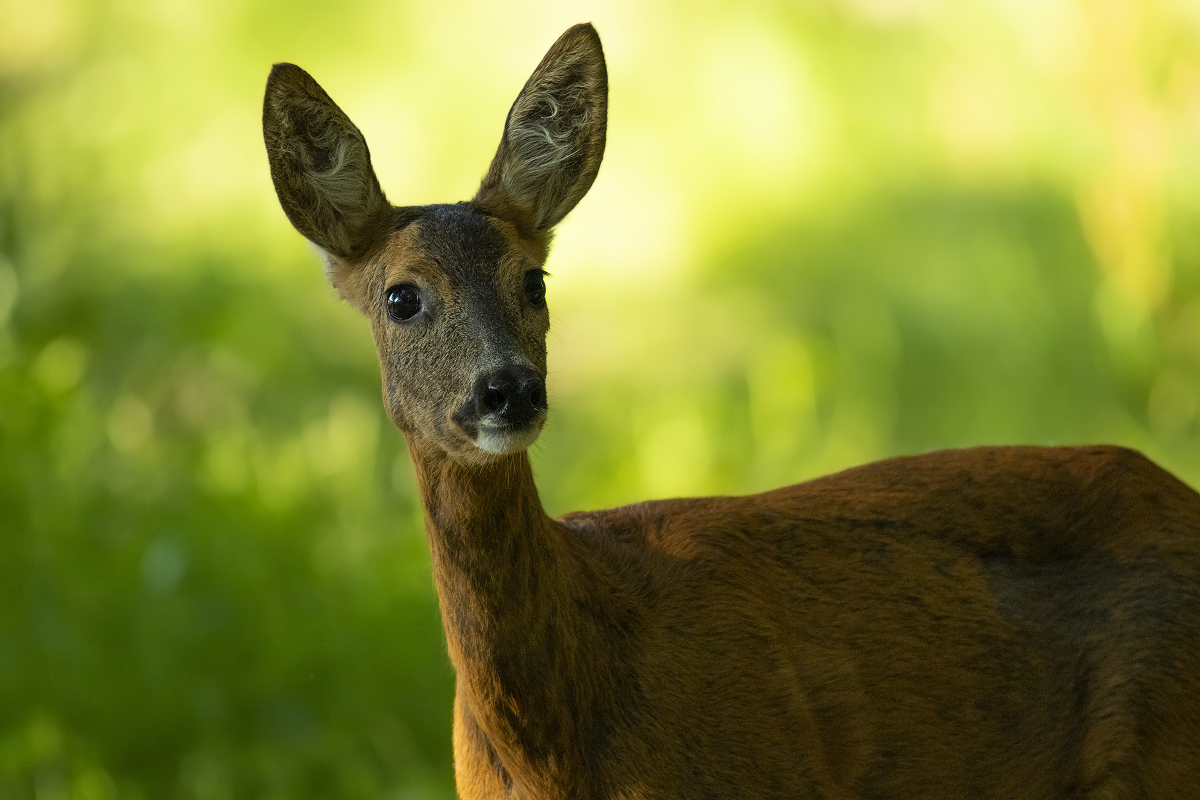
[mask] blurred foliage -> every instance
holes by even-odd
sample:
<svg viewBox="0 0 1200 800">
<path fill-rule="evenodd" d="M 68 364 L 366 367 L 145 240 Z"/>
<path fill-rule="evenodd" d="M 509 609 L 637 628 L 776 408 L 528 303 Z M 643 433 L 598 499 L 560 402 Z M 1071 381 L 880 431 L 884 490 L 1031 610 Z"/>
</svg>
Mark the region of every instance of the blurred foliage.
<svg viewBox="0 0 1200 800">
<path fill-rule="evenodd" d="M 266 168 L 257 115 L 268 64 L 287 59 L 309 68 L 366 133 L 383 184 L 397 204 L 467 198 L 493 152 L 507 106 L 549 43 L 572 22 L 595 20 L 608 52 L 612 97 L 608 156 L 594 190 L 562 227 L 552 261 L 551 422 L 533 454 L 545 501 L 553 513 L 671 494 L 756 491 L 887 455 L 985 443 L 1117 442 L 1139 448 L 1196 486 L 1200 478 L 1200 10 L 1183 0 L 862 0 L 760 3 L 338 3 L 212 0 L 0 0 L 0 799 L 451 797 L 450 706 L 453 690 L 407 453 L 380 411 L 376 366 L 367 327 L 326 288 L 317 262 L 277 209 Z"/>
</svg>

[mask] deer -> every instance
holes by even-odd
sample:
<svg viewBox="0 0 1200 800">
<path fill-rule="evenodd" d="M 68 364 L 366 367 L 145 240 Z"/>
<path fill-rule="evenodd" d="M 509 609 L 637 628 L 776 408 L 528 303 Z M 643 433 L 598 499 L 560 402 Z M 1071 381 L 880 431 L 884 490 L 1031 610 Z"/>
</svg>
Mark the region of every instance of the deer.
<svg viewBox="0 0 1200 800">
<path fill-rule="evenodd" d="M 1200 494 L 1140 454 L 1118 446 L 991 446 L 899 456 L 758 495 L 667 499 L 552 518 L 542 509 L 528 454 L 548 418 L 545 269 L 553 230 L 594 184 L 606 145 L 608 77 L 599 36 L 589 23 L 568 29 L 550 48 L 509 109 L 498 148 L 474 198 L 453 204 L 393 207 L 380 189 L 364 136 L 312 77 L 294 64 L 275 64 L 266 85 L 262 125 L 272 181 L 287 220 L 320 251 L 336 294 L 368 318 L 378 354 L 385 411 L 406 440 L 419 490 L 448 655 L 456 673 L 452 748 L 461 798 L 589 799 L 764 798 L 1200 798 Z"/>
</svg>

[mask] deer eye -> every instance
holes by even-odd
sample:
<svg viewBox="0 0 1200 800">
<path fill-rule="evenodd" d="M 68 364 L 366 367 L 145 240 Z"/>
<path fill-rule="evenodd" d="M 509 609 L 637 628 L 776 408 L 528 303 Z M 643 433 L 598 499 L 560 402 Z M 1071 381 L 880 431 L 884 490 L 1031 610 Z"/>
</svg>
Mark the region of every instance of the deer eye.
<svg viewBox="0 0 1200 800">
<path fill-rule="evenodd" d="M 534 307 L 539 308 L 543 306 L 545 302 L 546 286 L 545 288 L 544 277 L 545 273 L 541 269 L 536 269 L 525 272 L 524 281 L 524 289 L 527 300 Z"/>
<path fill-rule="evenodd" d="M 399 284 L 388 289 L 386 295 L 386 306 L 388 315 L 393 321 L 400 322 L 407 321 L 421 311 L 422 303 L 418 288 L 412 284 Z"/>
</svg>

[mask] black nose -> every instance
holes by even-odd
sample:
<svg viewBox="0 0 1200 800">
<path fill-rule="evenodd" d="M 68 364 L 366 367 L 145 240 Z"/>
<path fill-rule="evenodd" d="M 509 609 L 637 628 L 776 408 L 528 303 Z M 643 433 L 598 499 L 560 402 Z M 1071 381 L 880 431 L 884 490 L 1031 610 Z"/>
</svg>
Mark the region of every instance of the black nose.
<svg viewBox="0 0 1200 800">
<path fill-rule="evenodd" d="M 498 369 L 480 376 L 476 381 L 473 399 L 479 420 L 488 418 L 492 421 L 516 428 L 523 427 L 532 421 L 539 413 L 547 408 L 547 402 L 544 379 L 529 367 L 517 366 Z"/>
</svg>

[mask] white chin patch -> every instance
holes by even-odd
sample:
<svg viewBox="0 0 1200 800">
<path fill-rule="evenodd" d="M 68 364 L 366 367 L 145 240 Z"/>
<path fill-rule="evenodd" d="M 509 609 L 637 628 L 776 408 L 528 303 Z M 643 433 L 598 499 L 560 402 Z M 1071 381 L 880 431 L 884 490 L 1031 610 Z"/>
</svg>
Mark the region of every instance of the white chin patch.
<svg viewBox="0 0 1200 800">
<path fill-rule="evenodd" d="M 480 427 L 478 436 L 475 441 L 476 446 L 489 453 L 497 455 L 505 455 L 525 450 L 534 443 L 540 434 L 542 425 L 538 423 L 518 431 Z"/>
</svg>

